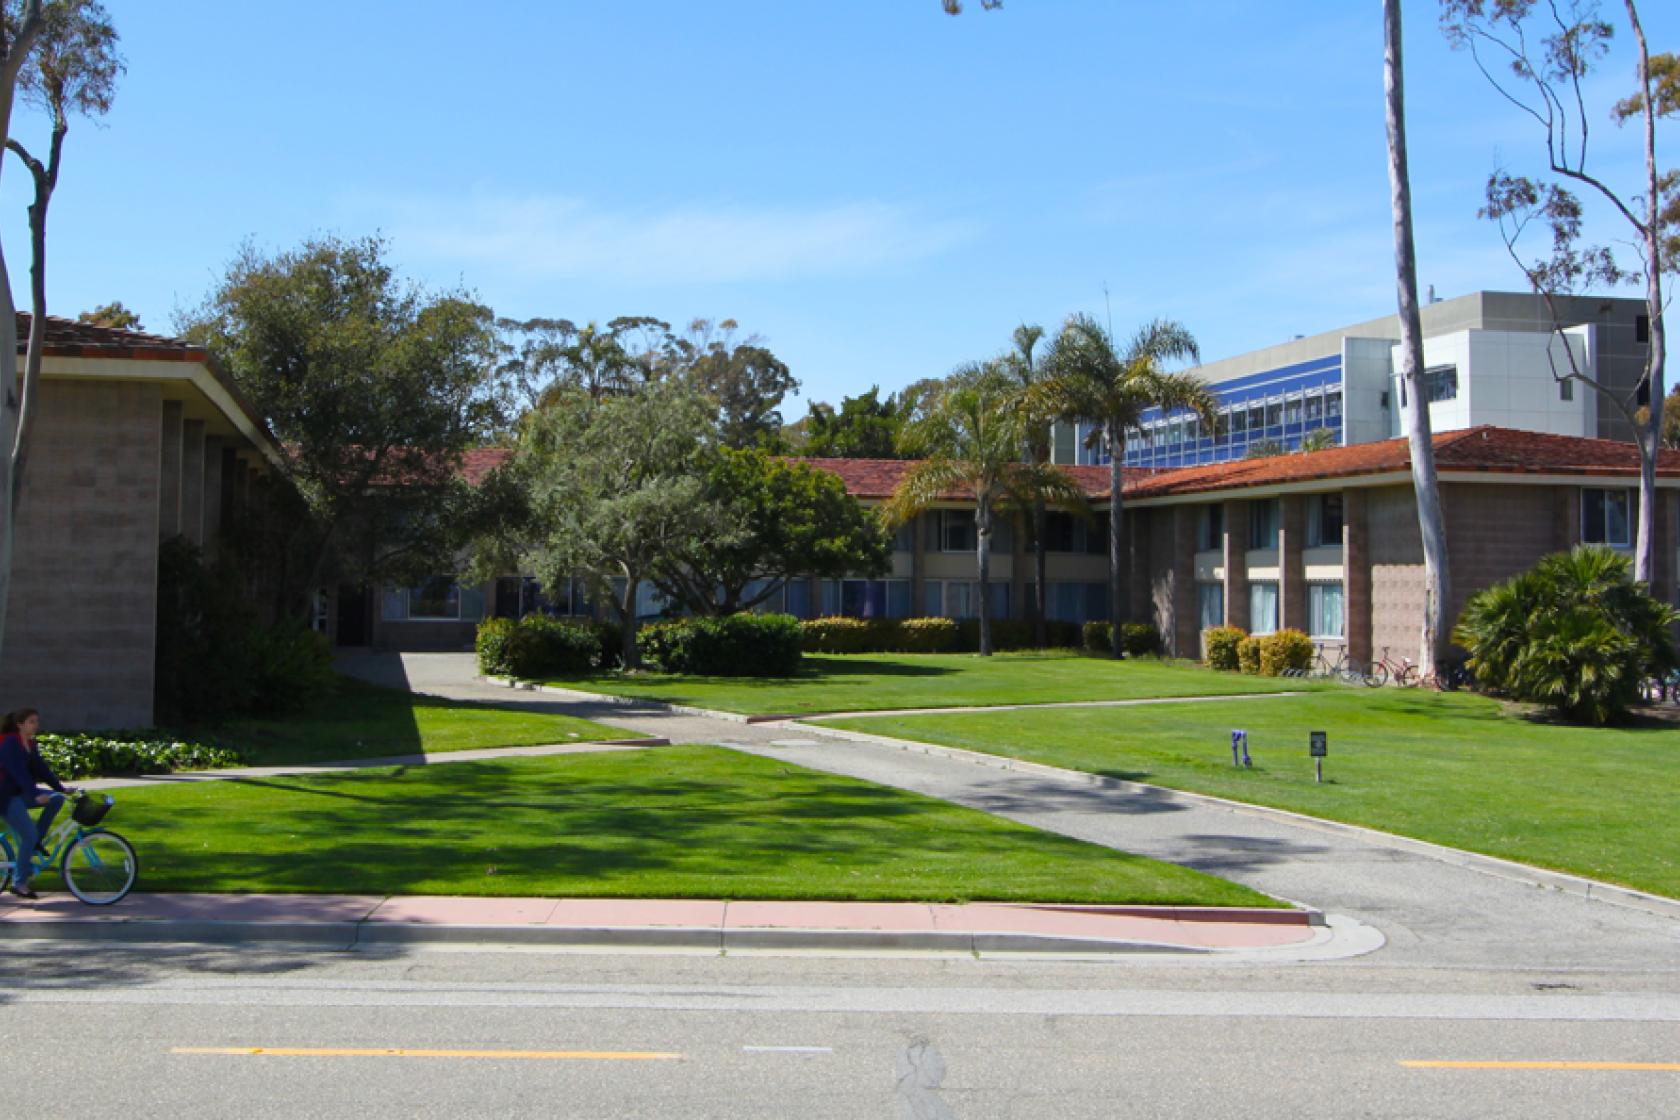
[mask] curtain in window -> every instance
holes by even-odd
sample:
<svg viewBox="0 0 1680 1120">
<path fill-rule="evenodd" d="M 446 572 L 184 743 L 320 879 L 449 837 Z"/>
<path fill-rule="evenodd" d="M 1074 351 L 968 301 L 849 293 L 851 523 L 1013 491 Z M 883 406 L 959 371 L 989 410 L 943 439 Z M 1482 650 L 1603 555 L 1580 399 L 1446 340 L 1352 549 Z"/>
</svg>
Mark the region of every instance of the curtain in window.
<svg viewBox="0 0 1680 1120">
<path fill-rule="evenodd" d="M 1266 634 L 1274 632 L 1277 628 L 1278 610 L 1278 587 L 1276 581 L 1255 581 L 1250 584 L 1250 624 L 1249 629 L 1251 634 Z"/>
</svg>

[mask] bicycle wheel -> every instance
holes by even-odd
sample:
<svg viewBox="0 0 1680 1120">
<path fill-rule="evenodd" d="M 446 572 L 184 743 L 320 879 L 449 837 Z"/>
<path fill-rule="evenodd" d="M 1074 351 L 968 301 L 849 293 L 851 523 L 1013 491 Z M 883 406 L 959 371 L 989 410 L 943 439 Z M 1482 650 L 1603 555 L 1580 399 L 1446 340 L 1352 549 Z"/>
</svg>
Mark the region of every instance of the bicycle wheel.
<svg viewBox="0 0 1680 1120">
<path fill-rule="evenodd" d="M 1395 683 L 1404 688 L 1418 688 L 1422 682 L 1418 667 L 1407 663 L 1394 676 Z"/>
<path fill-rule="evenodd" d="M 1355 660 L 1349 657 L 1338 671 L 1338 675 L 1345 684 L 1352 685 L 1358 685 L 1364 682 L 1366 674 L 1364 668 Z"/>
<path fill-rule="evenodd" d="M 1336 675 L 1338 669 L 1323 655 L 1319 653 L 1310 674 L 1317 678 L 1326 678 Z"/>
<path fill-rule="evenodd" d="M 0 891 L 4 891 L 10 886 L 13 874 L 15 857 L 14 850 L 9 833 L 0 833 Z"/>
<path fill-rule="evenodd" d="M 1363 675 L 1363 683 L 1369 688 L 1381 688 L 1389 682 L 1390 676 L 1390 671 L 1387 665 L 1380 661 L 1372 664 Z"/>
<path fill-rule="evenodd" d="M 98 906 L 114 904 L 129 893 L 137 879 L 138 861 L 132 845 L 118 834 L 101 829 L 85 833 L 69 847 L 62 860 L 61 869 L 66 886 L 74 896 L 85 904 Z"/>
</svg>

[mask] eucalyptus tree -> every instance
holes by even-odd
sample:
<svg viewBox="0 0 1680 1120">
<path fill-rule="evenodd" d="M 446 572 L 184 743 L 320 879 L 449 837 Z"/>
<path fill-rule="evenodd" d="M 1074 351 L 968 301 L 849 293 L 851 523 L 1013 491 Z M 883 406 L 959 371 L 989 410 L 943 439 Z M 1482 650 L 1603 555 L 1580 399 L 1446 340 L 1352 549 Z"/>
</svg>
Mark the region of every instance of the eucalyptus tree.
<svg viewBox="0 0 1680 1120">
<path fill-rule="evenodd" d="M 1450 640 L 1450 589 L 1446 533 L 1434 458 L 1428 394 L 1424 382 L 1424 360 L 1405 126 L 1401 13 L 1399 0 L 1383 0 L 1385 110 L 1400 349 L 1403 406 L 1409 427 L 1409 453 L 1425 571 L 1425 605 L 1420 644 L 1420 674 L 1434 674 Z"/>
<path fill-rule="evenodd" d="M 1608 115 L 1619 125 L 1637 121 L 1641 131 L 1639 172 L 1618 185 L 1613 162 L 1590 158 L 1590 98 L 1598 87 L 1596 74 L 1618 28 L 1588 0 L 1442 0 L 1441 25 L 1452 45 L 1466 49 L 1496 91 L 1528 117 L 1543 148 L 1544 169 L 1537 178 L 1498 170 L 1490 176 L 1482 216 L 1498 223 L 1507 249 L 1538 294 L 1551 304 L 1556 295 L 1627 281 L 1644 286 L 1650 340 L 1643 375 L 1634 385 L 1610 385 L 1579 364 L 1566 344 L 1568 368 L 1555 374 L 1561 379 L 1581 381 L 1633 427 L 1640 458 L 1640 499 L 1634 550 L 1635 578 L 1649 582 L 1653 574 L 1656 459 L 1663 429 L 1666 353 L 1664 274 L 1680 271 L 1680 169 L 1659 173 L 1656 150 L 1656 121 L 1680 116 L 1680 59 L 1671 53 L 1651 54 L 1634 0 L 1621 3 L 1637 58 L 1635 93 L 1613 105 Z M 1586 209 L 1576 189 L 1601 202 L 1623 227 L 1626 243 L 1587 244 L 1582 231 Z M 1547 250 L 1540 256 L 1525 256 L 1518 246 L 1524 232 L 1535 224 L 1546 234 Z"/>
<path fill-rule="evenodd" d="M 920 459 L 907 471 L 883 509 L 888 524 L 899 525 L 945 501 L 960 498 L 974 501 L 980 654 L 991 655 L 990 550 L 996 518 L 1004 507 L 1028 507 L 1037 497 L 1072 508 L 1084 508 L 1084 494 L 1068 475 L 1052 467 L 1021 462 L 1021 415 L 1016 406 L 1018 391 L 1015 379 L 998 361 L 962 367 L 937 389 L 928 390 L 900 435 L 902 452 Z"/>
<path fill-rule="evenodd" d="M 1033 391 L 1041 407 L 1068 420 L 1093 425 L 1086 445 L 1103 449 L 1110 462 L 1109 536 L 1110 604 L 1113 656 L 1121 656 L 1122 623 L 1128 618 L 1126 576 L 1129 568 L 1123 511 L 1123 464 L 1128 437 L 1138 430 L 1147 409 L 1189 409 L 1211 426 L 1217 404 L 1215 395 L 1195 374 L 1168 372 L 1166 364 L 1176 360 L 1199 361 L 1199 347 L 1186 327 L 1172 320 L 1159 319 L 1144 325 L 1121 350 L 1107 331 L 1091 317 L 1079 313 L 1067 319 L 1045 359 L 1046 379 Z"/>
</svg>

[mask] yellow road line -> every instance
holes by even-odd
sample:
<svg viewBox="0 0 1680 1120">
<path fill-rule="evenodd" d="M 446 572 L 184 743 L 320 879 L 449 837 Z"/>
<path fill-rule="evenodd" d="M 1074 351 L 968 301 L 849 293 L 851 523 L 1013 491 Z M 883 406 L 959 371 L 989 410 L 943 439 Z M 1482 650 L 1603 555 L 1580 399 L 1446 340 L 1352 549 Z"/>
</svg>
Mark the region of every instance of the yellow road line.
<svg viewBox="0 0 1680 1120">
<path fill-rule="evenodd" d="M 170 1052 L 176 1054 L 195 1055 L 310 1057 L 389 1057 L 534 1060 L 586 1060 L 609 1061 L 676 1060 L 682 1057 L 680 1053 L 660 1052 L 609 1051 L 472 1050 L 387 1048 L 373 1049 L 248 1047 L 175 1047 Z"/>
<path fill-rule="evenodd" d="M 1655 1063 L 1600 1061 L 1453 1061 L 1403 1060 L 1398 1063 L 1407 1068 L 1465 1069 L 1492 1070 L 1593 1070 L 1616 1071 L 1657 1071 L 1680 1072 L 1680 1063 Z"/>
</svg>

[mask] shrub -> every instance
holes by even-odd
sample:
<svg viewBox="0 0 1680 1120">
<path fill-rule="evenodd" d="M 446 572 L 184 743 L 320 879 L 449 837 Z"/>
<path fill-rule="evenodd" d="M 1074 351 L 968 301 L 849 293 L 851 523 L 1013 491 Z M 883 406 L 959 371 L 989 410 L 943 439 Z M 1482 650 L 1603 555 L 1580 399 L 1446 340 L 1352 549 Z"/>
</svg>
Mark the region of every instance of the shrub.
<svg viewBox="0 0 1680 1120">
<path fill-rule="evenodd" d="M 638 633 L 638 643 L 643 656 L 665 672 L 690 675 L 773 677 L 795 675 L 800 667 L 803 631 L 798 620 L 788 615 L 759 615 L 743 613 L 720 618 L 686 618 L 645 625 Z"/>
<path fill-rule="evenodd" d="M 1112 623 L 1105 621 L 1092 621 L 1084 624 L 1081 635 L 1083 648 L 1091 652 L 1107 654 L 1112 650 Z"/>
<path fill-rule="evenodd" d="M 1121 639 L 1123 652 L 1128 657 L 1151 656 L 1159 655 L 1164 647 L 1158 630 L 1150 623 L 1126 623 L 1122 625 Z"/>
<path fill-rule="evenodd" d="M 247 688 L 245 710 L 257 714 L 274 714 L 294 710 L 321 693 L 333 691 L 335 679 L 331 646 L 325 634 L 311 629 L 302 623 L 288 620 L 273 626 L 252 626 L 247 630 L 244 643 Z"/>
<path fill-rule="evenodd" d="M 955 620 L 939 617 L 903 619 L 897 625 L 899 640 L 896 647 L 905 652 L 916 653 L 940 653 L 956 651 L 962 638 Z"/>
<path fill-rule="evenodd" d="M 505 618 L 491 618 L 483 621 L 477 629 L 475 640 L 478 667 L 481 674 L 495 676 L 507 675 L 511 672 L 508 652 L 508 648 L 514 636 L 516 624 L 513 620 Z"/>
<path fill-rule="evenodd" d="M 1454 630 L 1454 640 L 1470 651 L 1469 665 L 1482 686 L 1518 699 L 1547 705 L 1567 718 L 1600 725 L 1620 719 L 1637 700 L 1642 681 L 1674 672 L 1677 656 L 1671 628 L 1680 620 L 1680 613 L 1651 596 L 1646 587 L 1633 581 L 1630 559 L 1602 546 L 1589 545 L 1545 557 L 1531 570 L 1473 595 Z"/>
<path fill-rule="evenodd" d="M 516 625 L 515 638 L 508 651 L 509 674 L 521 678 L 573 675 L 589 672 L 597 663 L 600 655 L 600 638 L 592 627 L 560 620 L 541 614 L 529 614 Z"/>
<path fill-rule="evenodd" d="M 1220 626 L 1211 628 L 1203 632 L 1203 644 L 1207 663 L 1212 669 L 1233 672 L 1240 668 L 1238 646 L 1248 636 L 1240 628 L 1232 626 Z"/>
<path fill-rule="evenodd" d="M 178 770 L 216 769 L 239 765 L 242 760 L 236 750 L 204 743 L 166 739 L 155 732 L 108 732 L 104 733 L 41 734 L 37 740 L 42 756 L 60 777 L 71 780 L 106 775 L 136 775 L 166 773 Z"/>
<path fill-rule="evenodd" d="M 880 637 L 879 629 L 866 620 L 836 616 L 802 621 L 800 626 L 804 651 L 837 654 L 850 654 L 876 651 L 875 643 Z"/>
<path fill-rule="evenodd" d="M 599 649 L 597 665 L 603 669 L 612 669 L 621 667 L 623 662 L 622 651 L 623 628 L 619 623 L 607 621 L 589 623 L 598 638 Z"/>
<path fill-rule="evenodd" d="M 1259 675 L 1261 667 L 1261 639 L 1253 636 L 1245 636 L 1236 645 L 1236 656 L 1239 669 L 1243 673 L 1251 675 Z"/>
<path fill-rule="evenodd" d="M 1286 628 L 1265 636 L 1259 640 L 1259 673 L 1268 676 L 1281 676 L 1285 670 L 1304 671 L 1311 667 L 1315 654 L 1315 648 L 1310 638 L 1302 631 Z"/>
</svg>

